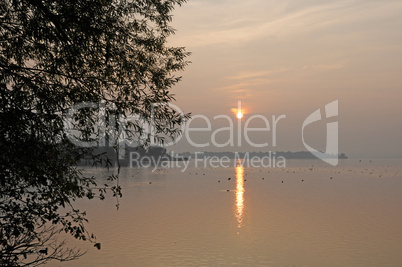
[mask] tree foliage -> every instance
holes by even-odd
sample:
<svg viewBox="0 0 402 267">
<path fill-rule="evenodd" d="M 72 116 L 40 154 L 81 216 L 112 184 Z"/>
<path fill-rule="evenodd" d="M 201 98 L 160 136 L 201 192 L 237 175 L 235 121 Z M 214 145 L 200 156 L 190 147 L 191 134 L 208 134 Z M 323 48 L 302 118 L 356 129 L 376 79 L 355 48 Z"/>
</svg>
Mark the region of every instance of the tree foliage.
<svg viewBox="0 0 402 267">
<path fill-rule="evenodd" d="M 177 75 L 187 64 L 186 57 L 190 54 L 182 47 L 168 47 L 167 38 L 175 32 L 169 25 L 172 19 L 171 12 L 176 5 L 181 5 L 185 0 L 14 0 L 1 0 L 0 5 L 0 214 L 0 265 L 14 266 L 43 263 L 52 258 L 63 260 L 73 259 L 80 254 L 60 253 L 60 245 L 45 245 L 43 235 L 54 237 L 58 230 L 62 230 L 79 239 L 94 240 L 85 228 L 85 213 L 74 208 L 73 203 L 80 198 L 103 198 L 108 186 L 98 187 L 96 177 L 85 177 L 75 165 L 83 158 L 96 158 L 91 149 L 77 147 L 70 142 L 65 127 L 65 114 L 72 106 L 85 102 L 96 103 L 108 107 L 103 115 L 109 129 L 118 130 L 117 120 L 136 113 L 146 120 L 156 119 L 154 132 L 156 137 L 175 136 L 181 133 L 178 127 L 188 116 L 178 112 L 169 105 L 175 98 L 169 91 L 181 78 Z M 96 140 L 99 134 L 98 127 L 99 109 L 93 107 L 78 110 L 74 115 L 74 127 L 81 140 Z M 142 132 L 139 121 L 128 121 L 124 127 L 126 138 L 136 139 Z M 121 193 L 116 182 L 111 188 L 116 196 Z M 44 257 L 44 247 L 54 250 L 48 253 L 53 257 Z M 152 103 L 166 103 L 155 107 L 151 115 Z"/>
</svg>

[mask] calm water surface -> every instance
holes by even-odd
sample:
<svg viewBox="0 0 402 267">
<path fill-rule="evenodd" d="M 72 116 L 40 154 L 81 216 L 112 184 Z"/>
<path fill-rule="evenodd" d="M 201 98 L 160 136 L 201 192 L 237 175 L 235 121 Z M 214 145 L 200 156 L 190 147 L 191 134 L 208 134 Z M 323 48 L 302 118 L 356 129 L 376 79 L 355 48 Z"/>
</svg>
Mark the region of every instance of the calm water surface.
<svg viewBox="0 0 402 267">
<path fill-rule="evenodd" d="M 129 168 L 122 169 L 120 181 L 123 188 L 123 196 L 120 200 L 120 210 L 115 209 L 116 200 L 110 197 L 103 201 L 80 201 L 77 205 L 88 213 L 90 231 L 95 233 L 103 248 L 99 251 L 86 242 L 70 243 L 89 252 L 77 261 L 64 263 L 52 262 L 46 266 L 287 266 L 402 266 L 402 160 L 349 160 L 342 161 L 339 167 L 332 167 L 317 160 L 299 160 L 287 161 L 287 168 L 252 168 L 233 165 L 229 168 L 189 168 L 184 172 L 179 168 L 164 168 L 153 172 L 149 169 Z M 98 174 L 105 174 L 105 170 L 94 170 Z"/>
</svg>

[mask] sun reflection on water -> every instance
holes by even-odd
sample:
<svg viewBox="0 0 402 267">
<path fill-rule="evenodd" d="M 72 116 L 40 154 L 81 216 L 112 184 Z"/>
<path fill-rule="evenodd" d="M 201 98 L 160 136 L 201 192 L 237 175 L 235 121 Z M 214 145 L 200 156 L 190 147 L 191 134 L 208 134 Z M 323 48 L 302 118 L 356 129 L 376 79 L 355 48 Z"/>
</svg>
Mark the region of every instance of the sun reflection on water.
<svg viewBox="0 0 402 267">
<path fill-rule="evenodd" d="M 239 228 L 243 226 L 242 220 L 243 222 L 244 204 L 244 194 L 245 190 L 244 187 L 244 168 L 242 165 L 238 164 L 236 168 L 236 210 L 235 214 L 237 221 L 238 225 L 238 229 Z"/>
</svg>

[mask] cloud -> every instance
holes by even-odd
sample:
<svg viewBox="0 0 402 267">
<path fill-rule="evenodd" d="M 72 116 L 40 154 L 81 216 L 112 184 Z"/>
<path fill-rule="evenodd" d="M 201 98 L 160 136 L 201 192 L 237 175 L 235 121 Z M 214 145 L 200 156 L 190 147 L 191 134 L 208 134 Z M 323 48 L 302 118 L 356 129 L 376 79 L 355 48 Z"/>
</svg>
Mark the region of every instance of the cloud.
<svg viewBox="0 0 402 267">
<path fill-rule="evenodd" d="M 291 69 L 289 68 L 279 68 L 277 69 L 261 71 L 257 71 L 253 72 L 251 71 L 245 72 L 241 72 L 233 76 L 227 77 L 227 79 L 233 80 L 237 80 L 254 79 L 260 77 L 272 76 L 273 75 L 289 71 Z"/>
<path fill-rule="evenodd" d="M 250 91 L 256 87 L 256 86 L 263 85 L 270 83 L 270 81 L 268 80 L 260 80 L 258 81 L 244 82 L 232 84 L 229 85 L 216 88 L 216 90 L 226 91 L 233 92 L 243 92 Z"/>
<path fill-rule="evenodd" d="M 340 69 L 344 68 L 344 65 L 342 64 L 336 64 L 332 65 L 318 65 L 314 66 L 315 69 L 322 70 L 333 70 Z"/>
<path fill-rule="evenodd" d="M 287 72 L 291 70 L 290 68 L 278 68 L 276 69 L 260 71 L 242 71 L 230 76 L 225 77 L 226 83 L 229 83 L 229 85 L 218 87 L 216 90 L 241 93 L 254 90 L 261 87 L 261 86 L 270 84 L 276 81 L 275 75 Z"/>
<path fill-rule="evenodd" d="M 233 45 L 252 41 L 257 39 L 269 37 L 276 38 L 292 38 L 299 35 L 308 34 L 314 36 L 314 32 L 321 31 L 322 35 L 327 28 L 329 33 L 333 29 L 341 29 L 345 32 L 349 31 L 347 25 L 353 26 L 362 21 L 368 22 L 379 20 L 400 14 L 402 7 L 402 1 L 369 1 L 365 0 L 355 1 L 349 0 L 324 2 L 306 1 L 304 6 L 297 2 L 289 1 L 274 5 L 272 1 L 254 0 L 256 1 L 218 1 L 194 2 L 188 12 L 198 12 L 187 15 L 188 23 L 185 28 L 185 32 L 179 39 L 181 43 L 185 43 L 192 47 L 225 44 Z M 371 30 L 362 28 L 358 30 Z"/>
</svg>

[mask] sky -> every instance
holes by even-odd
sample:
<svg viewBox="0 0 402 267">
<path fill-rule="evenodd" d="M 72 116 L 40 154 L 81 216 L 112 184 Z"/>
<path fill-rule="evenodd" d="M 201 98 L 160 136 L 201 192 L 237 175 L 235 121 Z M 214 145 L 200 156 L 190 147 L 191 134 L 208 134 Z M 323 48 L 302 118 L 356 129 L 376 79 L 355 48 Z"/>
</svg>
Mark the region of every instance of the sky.
<svg viewBox="0 0 402 267">
<path fill-rule="evenodd" d="M 338 116 L 326 119 L 323 111 L 323 119 L 304 128 L 304 142 L 323 152 L 326 148 L 327 123 L 337 121 L 339 153 L 345 153 L 350 157 L 402 157 L 402 36 L 402 2 L 390 0 L 359 0 L 329 1 L 307 0 L 282 1 L 260 0 L 191 0 L 174 10 L 172 25 L 177 31 L 169 40 L 169 45 L 185 47 L 192 54 L 189 58 L 191 63 L 182 74 L 183 80 L 171 90 L 176 96 L 176 105 L 184 111 L 206 116 L 211 121 L 211 131 L 193 131 L 189 136 L 193 143 L 210 145 L 200 148 L 190 144 L 185 136 L 169 150 L 179 151 L 297 151 L 306 150 L 302 137 L 302 126 L 307 117 L 317 109 L 324 111 L 325 105 L 338 100 Z M 265 127 L 268 120 L 270 131 L 249 132 L 249 138 L 258 144 L 269 143 L 264 147 L 251 146 L 244 140 L 239 144 L 218 147 L 211 142 L 212 134 L 215 130 L 230 126 L 229 120 L 222 118 L 214 119 L 218 114 L 232 117 L 237 140 L 238 123 L 244 128 L 247 119 L 255 115 L 265 116 L 267 121 L 254 116 L 248 125 L 257 128 Z M 231 109 L 237 108 L 239 99 L 246 114 L 242 120 L 237 120 Z M 199 117 L 189 123 L 190 127 L 208 127 L 206 120 Z M 222 131 L 213 136 L 222 145 L 229 135 L 229 131 Z M 277 118 L 282 115 L 287 117 L 277 122 L 274 146 L 273 115 Z"/>
</svg>

